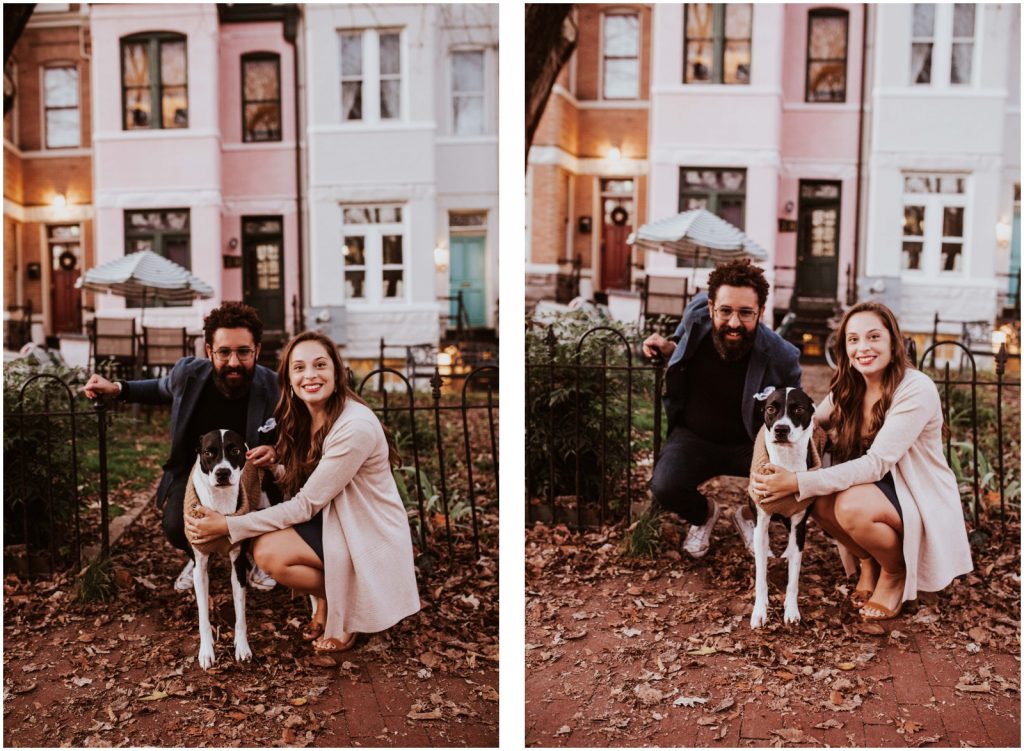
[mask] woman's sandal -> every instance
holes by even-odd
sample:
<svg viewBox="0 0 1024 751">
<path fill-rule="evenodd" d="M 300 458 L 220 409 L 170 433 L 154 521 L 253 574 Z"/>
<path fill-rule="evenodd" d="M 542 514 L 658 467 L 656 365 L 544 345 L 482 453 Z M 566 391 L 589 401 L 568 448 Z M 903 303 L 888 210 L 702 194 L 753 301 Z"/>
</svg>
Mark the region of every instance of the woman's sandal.
<svg viewBox="0 0 1024 751">
<path fill-rule="evenodd" d="M 897 608 L 891 609 L 881 604 L 874 601 L 869 601 L 864 604 L 859 613 L 862 619 L 866 621 L 877 621 L 894 619 L 901 615 L 903 607 L 902 601 Z M 865 608 L 871 608 L 883 614 L 881 615 L 870 614 L 863 612 Z"/>
<path fill-rule="evenodd" d="M 308 641 L 314 641 L 318 639 L 324 634 L 325 624 L 314 619 L 312 619 L 301 634 L 303 640 Z"/>
<path fill-rule="evenodd" d="M 354 631 L 346 642 L 333 637 L 323 638 L 313 642 L 313 648 L 316 655 L 322 656 L 333 660 L 337 663 L 340 659 L 339 655 L 350 650 L 356 645 L 359 634 Z"/>
<path fill-rule="evenodd" d="M 873 593 L 873 590 L 856 589 L 851 594 L 849 598 L 851 603 L 856 610 L 864 607 Z"/>
</svg>

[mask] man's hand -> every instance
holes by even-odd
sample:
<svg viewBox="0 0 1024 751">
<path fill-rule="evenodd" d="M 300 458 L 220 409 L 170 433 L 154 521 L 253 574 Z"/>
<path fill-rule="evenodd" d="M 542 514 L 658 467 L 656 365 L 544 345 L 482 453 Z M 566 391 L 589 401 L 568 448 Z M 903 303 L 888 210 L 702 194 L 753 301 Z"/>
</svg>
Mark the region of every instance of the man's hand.
<svg viewBox="0 0 1024 751">
<path fill-rule="evenodd" d="M 121 390 L 121 385 L 111 382 L 97 374 L 92 374 L 82 390 L 86 397 L 93 399 L 103 395 L 115 396 L 119 394 Z"/>
<path fill-rule="evenodd" d="M 654 356 L 655 352 L 659 352 L 664 358 L 668 359 L 675 350 L 677 345 L 673 342 L 666 339 L 659 334 L 653 334 L 643 342 L 643 352 L 646 357 L 650 358 Z"/>
<path fill-rule="evenodd" d="M 256 467 L 265 467 L 273 465 L 276 461 L 276 451 L 273 446 L 263 445 L 249 450 L 246 454 L 246 460 L 251 463 Z"/>
</svg>

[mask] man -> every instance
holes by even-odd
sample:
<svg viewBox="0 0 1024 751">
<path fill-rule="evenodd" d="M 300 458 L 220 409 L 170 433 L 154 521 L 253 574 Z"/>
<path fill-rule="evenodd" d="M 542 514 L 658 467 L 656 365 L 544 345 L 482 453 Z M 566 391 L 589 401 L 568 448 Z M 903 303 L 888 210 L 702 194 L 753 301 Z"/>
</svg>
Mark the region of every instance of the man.
<svg viewBox="0 0 1024 751">
<path fill-rule="evenodd" d="M 743 260 L 719 265 L 709 276 L 708 293 L 696 296 L 687 308 L 671 342 L 656 333 L 643 342 L 644 355 L 651 357 L 656 351 L 668 359 L 664 402 L 669 434 L 654 469 L 650 490 L 658 507 L 675 512 L 691 523 L 682 548 L 694 558 L 704 557 L 709 547 L 711 534 L 721 510 L 717 503 L 698 492 L 697 486 L 718 474 L 748 476 L 761 416 L 756 412 L 754 396 L 766 387 L 800 386 L 799 350 L 761 323 L 769 287 L 762 270 Z M 752 550 L 754 521 L 737 509 L 732 518 L 748 550 Z"/>
<path fill-rule="evenodd" d="M 255 309 L 240 302 L 224 302 L 204 319 L 206 360 L 188 356 L 178 360 L 168 375 L 158 379 L 111 382 L 97 374 L 91 376 L 82 391 L 91 399 L 103 395 L 115 396 L 126 402 L 152 404 L 171 404 L 171 449 L 156 496 L 157 507 L 163 507 L 163 531 L 172 545 L 188 553 L 189 559 L 173 586 L 179 591 L 192 591 L 193 552 L 185 537 L 183 511 L 185 490 L 189 474 L 194 464 L 200 436 L 213 429 L 232 429 L 245 437 L 250 451 L 258 445 L 273 445 L 276 434 L 270 422 L 278 397 L 277 377 L 273 371 L 258 364 L 263 326 Z M 274 580 L 255 567 L 250 572 L 249 583 L 260 590 L 274 587 Z"/>
</svg>

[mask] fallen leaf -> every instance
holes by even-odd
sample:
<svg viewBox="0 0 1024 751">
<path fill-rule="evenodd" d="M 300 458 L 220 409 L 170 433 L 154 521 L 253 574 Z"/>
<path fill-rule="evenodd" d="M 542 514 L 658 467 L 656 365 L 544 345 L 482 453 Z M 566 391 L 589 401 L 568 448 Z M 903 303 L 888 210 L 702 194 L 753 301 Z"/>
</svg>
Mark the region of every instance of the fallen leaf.
<svg viewBox="0 0 1024 751">
<path fill-rule="evenodd" d="M 555 734 L 557 736 L 562 736 L 571 734 L 572 728 L 567 725 L 562 725 L 559 729 Z"/>
<path fill-rule="evenodd" d="M 639 629 L 633 628 L 623 628 L 621 631 L 622 635 L 628 637 L 633 637 L 638 636 L 643 632 Z"/>
<path fill-rule="evenodd" d="M 733 698 L 727 697 L 718 705 L 709 711 L 713 713 L 721 712 L 733 706 L 734 702 Z"/>
<path fill-rule="evenodd" d="M 302 706 L 306 704 L 308 700 L 307 697 L 300 697 L 291 699 L 289 703 L 293 706 Z"/>
<path fill-rule="evenodd" d="M 72 677 L 71 681 L 75 686 L 80 687 L 91 684 L 94 681 L 90 678 L 78 677 Z"/>
<path fill-rule="evenodd" d="M 779 729 L 771 730 L 770 733 L 779 737 L 788 742 L 797 743 L 802 741 L 806 738 L 803 730 L 798 728 L 783 728 Z"/>
<path fill-rule="evenodd" d="M 699 704 L 706 704 L 707 699 L 696 697 L 679 696 L 673 703 L 674 706 L 682 706 L 693 707 Z"/>
<path fill-rule="evenodd" d="M 719 718 L 714 717 L 710 715 L 706 715 L 698 719 L 697 724 L 701 726 L 715 725 L 719 722 Z"/>
<path fill-rule="evenodd" d="M 955 688 L 960 691 L 974 693 L 991 693 L 991 688 L 989 682 L 987 681 L 976 685 L 969 685 L 962 682 L 956 684 Z"/>
<path fill-rule="evenodd" d="M 713 647 L 705 646 L 695 650 L 691 650 L 687 652 L 687 654 L 699 656 L 704 656 L 714 654 L 719 651 Z"/>
<path fill-rule="evenodd" d="M 643 683 L 634 687 L 633 692 L 645 706 L 650 706 L 661 702 L 665 697 L 664 693 L 659 690 L 652 687 L 647 683 Z"/>
<path fill-rule="evenodd" d="M 845 724 L 838 721 L 833 718 L 831 718 L 813 726 L 818 729 L 842 728 Z"/>
<path fill-rule="evenodd" d="M 155 701 L 163 699 L 168 697 L 168 693 L 164 691 L 160 691 L 158 690 L 144 697 L 140 697 L 140 701 Z"/>
<path fill-rule="evenodd" d="M 839 691 L 833 690 L 830 693 L 830 702 L 837 706 L 842 705 L 844 701 L 843 695 Z"/>
<path fill-rule="evenodd" d="M 442 713 L 440 708 L 436 708 L 427 712 L 419 712 L 411 711 L 406 715 L 409 719 L 418 720 L 433 720 L 442 719 Z"/>
<path fill-rule="evenodd" d="M 843 663 L 838 663 L 837 667 L 842 670 L 847 671 L 852 670 L 856 668 L 856 663 L 852 662 L 841 662 Z"/>
</svg>

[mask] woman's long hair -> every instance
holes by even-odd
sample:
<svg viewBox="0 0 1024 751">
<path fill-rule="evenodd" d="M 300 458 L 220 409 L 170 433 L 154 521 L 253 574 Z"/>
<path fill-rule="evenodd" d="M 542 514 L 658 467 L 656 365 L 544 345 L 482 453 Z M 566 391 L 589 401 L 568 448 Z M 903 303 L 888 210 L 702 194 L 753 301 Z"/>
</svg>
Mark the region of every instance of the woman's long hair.
<svg viewBox="0 0 1024 751">
<path fill-rule="evenodd" d="M 898 322 L 890 309 L 879 302 L 865 301 L 852 306 L 843 317 L 838 330 L 835 345 L 835 359 L 837 366 L 829 387 L 833 399 L 834 411 L 830 422 L 835 428 L 836 435 L 833 445 L 833 455 L 836 462 L 847 461 L 861 456 L 872 443 L 892 402 L 894 392 L 904 378 L 907 368 L 911 366 Z M 874 313 L 881 319 L 891 338 L 891 360 L 882 375 L 882 396 L 872 408 L 869 426 L 864 431 L 863 406 L 866 389 L 866 380 L 853 366 L 846 349 L 846 334 L 848 323 L 852 316 L 864 312 Z"/>
<path fill-rule="evenodd" d="M 275 448 L 279 462 L 284 468 L 284 475 L 278 483 L 287 497 L 294 495 L 311 475 L 322 455 L 324 439 L 342 412 L 348 398 L 365 405 L 365 401 L 349 388 L 344 366 L 335 344 L 329 337 L 314 331 L 307 331 L 297 335 L 287 343 L 281 356 L 277 374 L 280 396 L 275 411 L 278 438 Z M 315 435 L 311 435 L 312 416 L 306 404 L 294 393 L 290 382 L 289 369 L 292 352 L 297 345 L 307 341 L 315 341 L 325 349 L 334 366 L 334 389 L 327 401 L 325 422 Z M 389 449 L 389 461 L 394 466 L 400 465 L 400 457 L 390 432 L 382 423 Z"/>
</svg>

